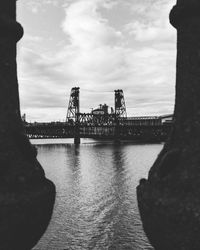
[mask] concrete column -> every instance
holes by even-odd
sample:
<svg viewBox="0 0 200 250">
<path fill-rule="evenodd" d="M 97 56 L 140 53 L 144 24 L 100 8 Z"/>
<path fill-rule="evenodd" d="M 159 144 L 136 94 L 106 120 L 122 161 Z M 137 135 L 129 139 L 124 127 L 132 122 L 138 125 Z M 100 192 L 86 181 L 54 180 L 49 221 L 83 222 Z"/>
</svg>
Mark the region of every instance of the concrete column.
<svg viewBox="0 0 200 250">
<path fill-rule="evenodd" d="M 174 126 L 170 137 L 154 164 L 149 173 L 148 180 L 142 179 L 137 189 L 138 202 L 144 229 L 150 241 L 155 248 L 161 250 L 174 250 L 185 249 L 196 250 L 200 249 L 200 183 L 200 4 L 199 0 L 178 0 L 176 6 L 174 6 L 170 14 L 170 22 L 177 30 L 177 63 L 176 86 L 176 97 L 174 117 Z"/>
<path fill-rule="evenodd" d="M 80 128 L 79 113 L 79 107 L 78 110 L 78 114 L 76 114 L 75 122 L 74 133 L 74 143 L 75 145 L 79 145 L 81 143 L 80 134 Z"/>
</svg>

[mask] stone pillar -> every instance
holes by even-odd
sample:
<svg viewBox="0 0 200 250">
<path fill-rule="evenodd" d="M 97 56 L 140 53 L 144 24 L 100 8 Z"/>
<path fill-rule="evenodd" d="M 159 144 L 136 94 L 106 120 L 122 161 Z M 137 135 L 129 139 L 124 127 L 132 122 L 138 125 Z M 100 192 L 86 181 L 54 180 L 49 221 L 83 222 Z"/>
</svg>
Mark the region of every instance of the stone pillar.
<svg viewBox="0 0 200 250">
<path fill-rule="evenodd" d="M 19 249 L 31 249 L 37 242 L 44 232 L 48 224 L 51 217 L 55 196 L 55 188 L 54 184 L 45 178 L 44 172 L 36 157 L 37 153 L 35 148 L 31 145 L 24 133 L 21 117 L 19 103 L 19 99 L 16 64 L 16 43 L 23 35 L 23 29 L 20 24 L 16 22 L 16 0 L 1 0 L 0 3 L 0 230 L 1 234 L 0 239 L 0 249 L 10 250 Z"/>
<path fill-rule="evenodd" d="M 181 249 L 190 250 L 196 250 L 200 249 L 200 150 L 200 4 L 199 0 L 178 0 L 176 6 L 174 6 L 170 14 L 170 22 L 177 30 L 177 65 L 176 88 L 176 96 L 174 118 L 174 126 L 170 137 L 154 164 L 149 173 L 148 180 L 142 179 L 137 189 L 138 203 L 145 232 L 155 249 L 164 250 L 177 250 Z"/>
</svg>

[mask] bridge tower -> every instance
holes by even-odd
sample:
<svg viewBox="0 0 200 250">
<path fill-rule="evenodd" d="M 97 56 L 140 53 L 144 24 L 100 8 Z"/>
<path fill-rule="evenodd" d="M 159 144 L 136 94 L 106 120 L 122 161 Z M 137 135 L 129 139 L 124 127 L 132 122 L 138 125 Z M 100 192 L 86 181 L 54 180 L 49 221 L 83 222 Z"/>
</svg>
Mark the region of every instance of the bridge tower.
<svg viewBox="0 0 200 250">
<path fill-rule="evenodd" d="M 115 90 L 115 114 L 117 119 L 122 119 L 127 118 L 126 108 L 124 94 L 123 95 L 123 90 L 121 89 L 117 89 L 119 90 Z"/>
<path fill-rule="evenodd" d="M 128 118 L 127 117 L 125 101 L 124 94 L 122 89 L 117 89 L 119 90 L 115 90 L 115 141 L 118 145 L 120 142 L 120 125 L 123 125 L 124 123 L 124 119 Z"/>
<path fill-rule="evenodd" d="M 80 113 L 80 109 L 79 96 L 79 89 L 81 88 L 77 87 L 73 87 L 71 90 L 69 102 L 68 107 L 66 119 L 66 122 L 76 122 L 78 113 Z"/>
<path fill-rule="evenodd" d="M 73 87 L 71 90 L 70 96 L 67 113 L 66 120 L 66 122 L 75 124 L 74 131 L 74 144 L 78 145 L 79 143 L 80 145 L 80 138 L 79 121 L 80 108 L 79 93 L 79 87 Z"/>
</svg>

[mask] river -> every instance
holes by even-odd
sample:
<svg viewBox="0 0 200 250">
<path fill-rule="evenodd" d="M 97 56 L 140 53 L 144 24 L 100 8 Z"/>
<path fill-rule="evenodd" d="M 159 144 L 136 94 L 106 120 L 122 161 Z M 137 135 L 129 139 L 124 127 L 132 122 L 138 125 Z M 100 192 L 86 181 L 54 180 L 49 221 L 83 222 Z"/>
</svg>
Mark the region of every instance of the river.
<svg viewBox="0 0 200 250">
<path fill-rule="evenodd" d="M 136 190 L 140 178 L 147 177 L 148 171 L 162 147 L 162 144 L 137 145 L 131 142 L 124 142 L 117 146 L 111 142 L 99 141 L 88 139 L 82 139 L 82 143 L 78 146 L 73 146 L 73 139 L 59 139 L 49 140 L 31 140 L 38 150 L 38 158 L 46 172 L 46 176 L 55 183 L 57 191 L 55 206 L 51 222 L 46 232 L 33 250 L 87 250 L 91 249 L 102 250 L 106 249 L 121 250 L 148 250 L 153 249 L 150 245 L 143 231 L 137 205 Z"/>
</svg>

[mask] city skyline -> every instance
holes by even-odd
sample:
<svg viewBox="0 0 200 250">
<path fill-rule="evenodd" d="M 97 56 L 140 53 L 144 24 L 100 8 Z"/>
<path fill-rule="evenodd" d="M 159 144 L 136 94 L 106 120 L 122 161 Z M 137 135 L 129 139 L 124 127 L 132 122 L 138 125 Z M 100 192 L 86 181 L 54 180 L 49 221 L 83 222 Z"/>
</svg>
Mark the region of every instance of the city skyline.
<svg viewBox="0 0 200 250">
<path fill-rule="evenodd" d="M 90 112 L 92 108 L 96 108 L 101 102 L 114 107 L 114 89 L 123 89 L 127 108 L 128 116 L 149 115 L 159 115 L 173 113 L 175 86 L 176 40 L 176 32 L 169 23 L 169 12 L 175 0 L 163 0 L 160 4 L 159 0 L 146 0 L 142 1 L 136 0 L 129 0 L 125 1 L 119 0 L 78 0 L 74 1 L 62 0 L 20 0 L 18 4 L 18 19 L 26 31 L 18 46 L 18 74 L 22 113 L 27 113 L 27 121 L 46 121 L 65 120 L 71 88 L 75 86 L 80 87 L 80 100 L 81 112 Z"/>
</svg>

